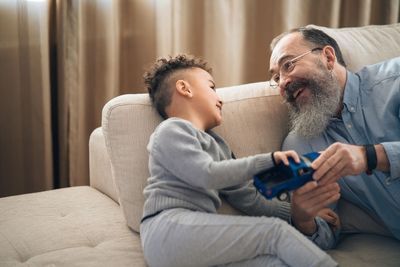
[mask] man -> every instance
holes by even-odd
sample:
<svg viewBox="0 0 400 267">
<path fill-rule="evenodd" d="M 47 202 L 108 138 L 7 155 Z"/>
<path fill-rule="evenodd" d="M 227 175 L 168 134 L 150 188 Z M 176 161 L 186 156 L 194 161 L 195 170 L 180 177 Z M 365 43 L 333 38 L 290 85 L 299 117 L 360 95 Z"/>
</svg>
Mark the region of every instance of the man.
<svg viewBox="0 0 400 267">
<path fill-rule="evenodd" d="M 313 218 L 320 207 L 318 203 L 323 194 L 320 190 L 334 181 L 339 181 L 342 197 L 361 208 L 373 217 L 381 220 L 393 236 L 400 240 L 400 82 L 400 58 L 396 58 L 377 64 L 365 67 L 357 73 L 348 72 L 337 42 L 322 31 L 311 28 L 299 28 L 283 34 L 274 39 L 271 45 L 272 53 L 270 61 L 271 85 L 278 86 L 288 105 L 292 126 L 291 131 L 285 140 L 282 149 L 293 149 L 302 154 L 311 151 L 323 151 L 318 159 L 313 162 L 312 167 L 316 170 L 313 176 L 314 180 L 318 181 L 318 185 L 307 184 L 294 193 L 292 201 L 310 212 L 301 219 L 308 224 L 302 231 L 315 229 Z"/>
</svg>

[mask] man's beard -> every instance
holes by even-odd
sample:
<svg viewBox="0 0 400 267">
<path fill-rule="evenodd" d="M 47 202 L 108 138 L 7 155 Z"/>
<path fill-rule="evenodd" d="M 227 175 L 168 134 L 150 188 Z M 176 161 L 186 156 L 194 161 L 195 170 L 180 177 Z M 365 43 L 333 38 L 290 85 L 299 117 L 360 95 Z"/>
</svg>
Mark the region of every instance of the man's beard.
<svg viewBox="0 0 400 267">
<path fill-rule="evenodd" d="M 329 121 L 338 111 L 341 95 L 340 85 L 332 73 L 324 69 L 323 66 L 318 66 L 322 70 L 313 76 L 292 82 L 286 90 L 289 113 L 291 124 L 291 130 L 296 134 L 308 139 L 318 136 L 327 128 Z M 307 103 L 296 103 L 295 99 L 292 95 L 300 88 L 306 88 L 310 90 L 311 96 Z"/>
</svg>

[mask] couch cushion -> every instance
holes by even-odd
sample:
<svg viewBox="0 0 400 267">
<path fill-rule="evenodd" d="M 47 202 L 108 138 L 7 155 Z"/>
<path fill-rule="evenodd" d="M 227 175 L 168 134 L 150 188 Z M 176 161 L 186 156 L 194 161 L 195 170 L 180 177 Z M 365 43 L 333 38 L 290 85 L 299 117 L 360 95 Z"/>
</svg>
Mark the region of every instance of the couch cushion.
<svg viewBox="0 0 400 267">
<path fill-rule="evenodd" d="M 2 198 L 0 202 L 0 266 L 145 266 L 139 236 L 127 227 L 119 205 L 108 197 L 91 187 L 83 186 L 15 196 Z"/>
<path fill-rule="evenodd" d="M 255 154 L 279 150 L 283 140 L 288 132 L 288 118 L 286 106 L 282 104 L 282 99 L 277 89 L 269 88 L 266 82 L 261 82 L 243 85 L 227 87 L 219 89 L 218 93 L 223 101 L 223 121 L 221 126 L 215 128 L 216 132 L 223 136 L 237 157 L 242 157 Z"/>
<path fill-rule="evenodd" d="M 149 137 L 161 120 L 151 106 L 149 98 L 147 94 L 130 94 L 116 97 L 108 102 L 103 109 L 102 116 L 102 128 L 109 156 L 110 156 L 112 176 L 115 181 L 116 188 L 119 197 L 119 201 L 124 213 L 128 226 L 138 233 L 143 210 L 144 199 L 143 194 L 143 189 L 146 184 L 149 175 L 148 168 L 148 157 L 146 147 L 149 140 Z"/>
<path fill-rule="evenodd" d="M 400 56 L 400 23 L 387 25 L 375 25 L 360 27 L 351 27 L 335 29 L 312 25 L 308 25 L 321 29 L 337 41 L 340 48 L 343 54 L 344 59 L 349 69 L 355 72 L 362 68 L 364 66 L 372 64 L 391 58 Z"/>
<path fill-rule="evenodd" d="M 348 235 L 343 238 L 336 249 L 327 252 L 338 262 L 340 267 L 377 267 L 375 266 L 384 267 L 396 267 L 400 266 L 400 255 L 399 251 L 400 245 L 400 241 L 388 237 L 370 234 L 355 234 L 351 235 Z"/>
<path fill-rule="evenodd" d="M 110 197 L 115 201 L 119 202 L 117 193 L 115 187 L 114 179 L 112 179 L 111 169 L 111 165 L 109 157 L 107 151 L 104 138 L 103 133 L 100 127 L 92 132 L 90 136 L 89 143 L 89 152 L 90 182 L 90 186 L 96 189 Z"/>
<path fill-rule="evenodd" d="M 102 126 L 111 162 L 113 176 L 115 180 L 121 204 L 128 224 L 133 230 L 138 231 L 144 202 L 143 189 L 149 176 L 148 169 L 148 156 L 146 148 L 150 135 L 161 120 L 152 107 L 147 94 L 136 94 L 116 97 L 106 104 L 103 110 Z M 218 93 L 224 102 L 223 113 L 223 124 L 216 129 L 228 142 L 237 156 L 241 157 L 247 155 L 279 149 L 282 141 L 287 132 L 287 111 L 285 106 L 281 104 L 281 99 L 277 91 L 267 87 L 265 82 L 217 89 Z M 221 213 L 229 213 L 234 212 L 224 204 Z"/>
</svg>

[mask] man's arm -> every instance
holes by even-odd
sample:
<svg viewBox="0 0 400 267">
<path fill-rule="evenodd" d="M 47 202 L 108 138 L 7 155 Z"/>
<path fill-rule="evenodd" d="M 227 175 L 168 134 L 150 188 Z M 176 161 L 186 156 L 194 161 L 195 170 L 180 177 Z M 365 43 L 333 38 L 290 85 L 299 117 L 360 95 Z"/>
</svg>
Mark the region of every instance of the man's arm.
<svg viewBox="0 0 400 267">
<path fill-rule="evenodd" d="M 314 220 L 318 213 L 329 205 L 336 202 L 340 197 L 340 189 L 338 183 L 333 183 L 322 186 L 319 186 L 316 181 L 311 181 L 303 186 L 297 190 L 293 192 L 292 199 L 292 209 L 291 216 L 293 225 L 303 233 L 307 235 L 311 235 L 316 232 L 317 226 Z"/>
<path fill-rule="evenodd" d="M 311 212 L 311 231 L 304 229 L 297 225 L 298 220 L 295 219 L 298 213 L 299 207 L 293 207 L 293 200 L 291 204 L 283 201 L 273 200 L 268 200 L 257 191 L 251 183 L 247 183 L 240 186 L 225 189 L 220 192 L 231 205 L 236 208 L 249 215 L 256 216 L 270 216 L 278 217 L 290 223 L 308 237 L 312 241 L 321 248 L 326 250 L 332 248 L 336 245 L 339 232 L 338 222 L 339 220 L 338 216 L 332 211 L 323 207 L 322 209 L 309 209 L 308 212 Z M 304 204 L 302 201 L 294 196 L 294 202 Z M 321 213 L 321 210 L 329 210 L 329 212 Z M 293 211 L 297 211 L 296 215 L 293 214 Z"/>
<path fill-rule="evenodd" d="M 336 244 L 340 229 L 341 228 L 332 229 L 324 219 L 317 216 L 320 211 L 329 205 L 335 203 L 340 197 L 338 184 L 334 183 L 329 185 L 319 186 L 316 181 L 311 181 L 293 192 L 292 198 L 291 217 L 291 223 L 301 232 L 320 247 L 324 249 L 333 248 Z M 301 139 L 294 135 L 290 134 L 283 143 L 282 150 L 294 149 L 296 151 L 300 154 L 311 152 L 315 150 L 311 146 L 307 141 Z"/>
<path fill-rule="evenodd" d="M 314 180 L 316 180 L 322 185 L 335 182 L 343 176 L 352 175 L 358 175 L 367 171 L 368 166 L 367 161 L 366 150 L 364 146 L 352 145 L 340 143 L 334 143 L 321 153 L 321 155 L 310 165 L 316 170 L 313 176 Z M 376 145 L 374 145 L 376 153 L 377 164 L 376 169 L 385 172 L 390 171 L 390 163 L 384 147 L 381 143 Z"/>
</svg>

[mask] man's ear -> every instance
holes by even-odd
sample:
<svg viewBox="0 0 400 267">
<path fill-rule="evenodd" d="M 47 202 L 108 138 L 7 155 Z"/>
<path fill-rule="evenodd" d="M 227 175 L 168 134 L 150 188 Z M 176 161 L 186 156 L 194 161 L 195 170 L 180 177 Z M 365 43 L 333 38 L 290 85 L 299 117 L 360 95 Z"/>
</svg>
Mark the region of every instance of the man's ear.
<svg viewBox="0 0 400 267">
<path fill-rule="evenodd" d="M 336 61 L 336 56 L 334 48 L 331 46 L 325 46 L 323 50 L 323 52 L 327 62 L 327 68 L 330 70 L 332 70 Z"/>
<path fill-rule="evenodd" d="M 175 85 L 177 93 L 183 96 L 188 97 L 192 97 L 192 91 L 188 82 L 184 80 L 177 80 Z"/>
</svg>

